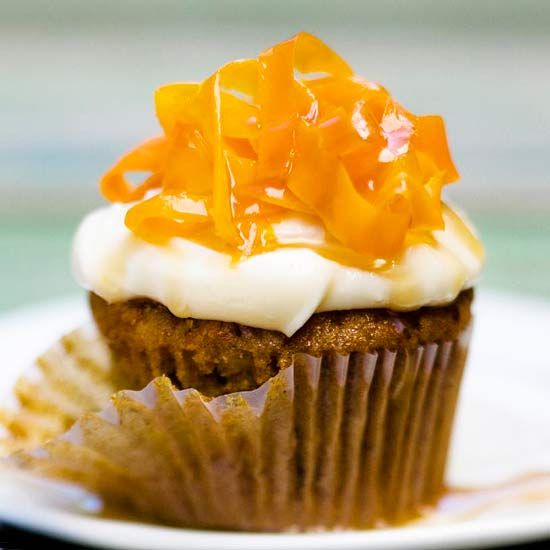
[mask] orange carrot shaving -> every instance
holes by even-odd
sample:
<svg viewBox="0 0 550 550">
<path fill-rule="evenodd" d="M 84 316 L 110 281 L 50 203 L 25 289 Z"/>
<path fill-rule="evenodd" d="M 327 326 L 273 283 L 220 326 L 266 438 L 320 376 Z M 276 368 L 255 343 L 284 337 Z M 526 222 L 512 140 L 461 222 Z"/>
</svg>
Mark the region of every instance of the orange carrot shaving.
<svg viewBox="0 0 550 550">
<path fill-rule="evenodd" d="M 164 136 L 149 140 L 120 159 L 104 176 L 99 187 L 108 201 L 137 202 L 127 212 L 126 225 L 139 237 L 158 244 L 176 236 L 217 244 L 239 256 L 271 250 L 277 241 L 271 225 L 289 215 L 304 215 L 316 219 L 325 229 L 330 242 L 365 258 L 390 260 L 398 255 L 410 240 L 429 239 L 429 232 L 443 228 L 441 188 L 459 177 L 449 152 L 443 120 L 436 115 L 416 116 L 398 104 L 384 87 L 357 76 L 343 59 L 313 35 L 303 33 L 263 51 L 258 58 L 227 63 L 202 83 L 175 83 L 160 87 L 155 94 L 156 111 Z M 133 172 L 147 173 L 142 183 L 134 187 L 126 176 Z"/>
</svg>

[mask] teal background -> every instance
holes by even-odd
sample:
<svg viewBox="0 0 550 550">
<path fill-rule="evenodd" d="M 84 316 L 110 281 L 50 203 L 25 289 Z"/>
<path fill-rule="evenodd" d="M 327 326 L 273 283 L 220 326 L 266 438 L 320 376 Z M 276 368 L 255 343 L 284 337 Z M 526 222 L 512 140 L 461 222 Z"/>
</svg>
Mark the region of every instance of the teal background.
<svg viewBox="0 0 550 550">
<path fill-rule="evenodd" d="M 265 47 L 304 29 L 315 32 L 341 53 L 367 78 L 383 82 L 401 102 L 417 113 L 435 112 L 444 115 L 455 158 L 463 179 L 446 190 L 446 197 L 465 208 L 478 227 L 487 249 L 487 264 L 481 286 L 550 298 L 550 1 L 483 1 L 389 0 L 382 2 L 352 0 L 206 1 L 74 1 L 2 0 L 0 8 L 0 310 L 79 291 L 70 274 L 70 248 L 72 235 L 83 213 L 102 203 L 97 191 L 97 180 L 119 154 L 158 131 L 151 99 L 155 86 L 169 81 L 201 79 L 229 59 L 254 56 Z"/>
</svg>

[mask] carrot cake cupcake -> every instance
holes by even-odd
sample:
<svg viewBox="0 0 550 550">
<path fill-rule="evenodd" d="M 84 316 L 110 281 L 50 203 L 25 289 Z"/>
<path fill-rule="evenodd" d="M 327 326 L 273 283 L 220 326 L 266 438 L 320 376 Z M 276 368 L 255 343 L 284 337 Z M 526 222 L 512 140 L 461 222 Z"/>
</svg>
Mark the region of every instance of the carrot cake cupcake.
<svg viewBox="0 0 550 550">
<path fill-rule="evenodd" d="M 79 282 L 89 290 L 93 318 L 112 351 L 113 365 L 133 390 L 140 390 L 159 376 L 166 376 L 175 390 L 197 389 L 207 400 L 254 395 L 267 387 L 273 407 L 263 411 L 260 427 L 238 420 L 243 441 L 259 438 L 256 456 L 236 469 L 240 481 L 216 481 L 219 500 L 240 498 L 243 514 L 202 513 L 200 499 L 175 518 L 159 511 L 158 519 L 186 526 L 258 530 L 365 527 L 404 521 L 436 501 L 443 490 L 446 456 L 471 323 L 472 288 L 483 263 L 483 249 L 467 221 L 441 200 L 442 187 L 459 178 L 448 148 L 443 118 L 435 115 L 415 115 L 396 101 L 384 87 L 356 75 L 348 63 L 313 35 L 302 33 L 251 58 L 227 63 L 203 82 L 167 84 L 156 91 L 154 105 L 163 133 L 126 154 L 101 179 L 101 192 L 112 204 L 89 214 L 81 224 L 74 243 L 74 264 Z M 147 173 L 142 182 L 134 186 L 127 177 L 132 172 Z M 181 489 L 200 494 L 202 480 Z M 287 381 L 276 393 L 273 380 Z M 285 438 L 277 436 L 282 423 L 286 425 Z"/>
</svg>

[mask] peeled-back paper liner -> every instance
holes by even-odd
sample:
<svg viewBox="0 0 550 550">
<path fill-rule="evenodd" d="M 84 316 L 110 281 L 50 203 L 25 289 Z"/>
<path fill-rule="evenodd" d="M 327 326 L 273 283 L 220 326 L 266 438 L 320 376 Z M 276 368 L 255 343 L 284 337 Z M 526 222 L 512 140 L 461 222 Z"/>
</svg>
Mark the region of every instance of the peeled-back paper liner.
<svg viewBox="0 0 550 550">
<path fill-rule="evenodd" d="M 110 367 L 110 353 L 106 343 L 97 331 L 95 325 L 90 324 L 69 333 L 38 358 L 16 383 L 7 402 L 2 402 L 0 409 L 0 429 L 6 434 L 4 438 L 0 432 L 0 456 L 24 448 L 33 448 L 66 431 L 83 414 L 90 411 L 98 411 L 108 405 L 110 396 L 116 391 L 124 388 L 124 381 L 113 378 Z"/>
<path fill-rule="evenodd" d="M 414 351 L 381 350 L 375 353 L 325 354 L 320 358 L 298 353 L 293 364 L 255 390 L 208 398 L 193 389 L 176 390 L 167 377 L 156 378 L 143 391 L 118 391 L 103 412 L 92 412 L 115 385 L 109 374 L 109 355 L 96 333 L 77 331 L 64 340 L 72 345 L 63 345 L 63 361 L 87 366 L 60 370 L 51 390 L 59 391 L 59 401 L 41 396 L 42 401 L 65 403 L 54 413 L 57 427 L 33 434 L 33 441 L 43 438 L 77 416 L 81 417 L 70 430 L 33 451 L 22 451 L 11 456 L 12 463 L 31 471 L 78 484 L 101 497 L 107 507 L 154 521 L 181 526 L 246 530 L 303 530 L 321 528 L 365 528 L 408 520 L 436 502 L 444 489 L 444 470 L 458 392 L 470 333 L 466 330 L 457 341 L 427 344 Z M 27 433 L 33 433 L 35 418 L 40 425 L 41 411 L 33 407 L 31 419 L 25 419 Z M 79 376 L 87 377 L 78 384 L 78 398 L 71 393 Z M 53 413 L 45 406 L 46 419 Z M 42 392 L 44 382 L 34 388 Z"/>
</svg>

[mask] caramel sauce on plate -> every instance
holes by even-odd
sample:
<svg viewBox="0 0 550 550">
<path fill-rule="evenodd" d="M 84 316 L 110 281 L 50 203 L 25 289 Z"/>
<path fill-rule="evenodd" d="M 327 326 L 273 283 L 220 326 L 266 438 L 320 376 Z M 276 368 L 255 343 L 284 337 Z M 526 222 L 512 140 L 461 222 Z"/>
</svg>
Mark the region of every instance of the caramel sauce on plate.
<svg viewBox="0 0 550 550">
<path fill-rule="evenodd" d="M 550 502 L 550 473 L 540 472 L 527 474 L 498 483 L 476 488 L 470 488 L 450 487 L 432 510 L 427 511 L 419 522 L 428 524 L 439 523 L 453 523 L 473 520 L 481 516 L 506 506 L 514 506 Z"/>
</svg>

